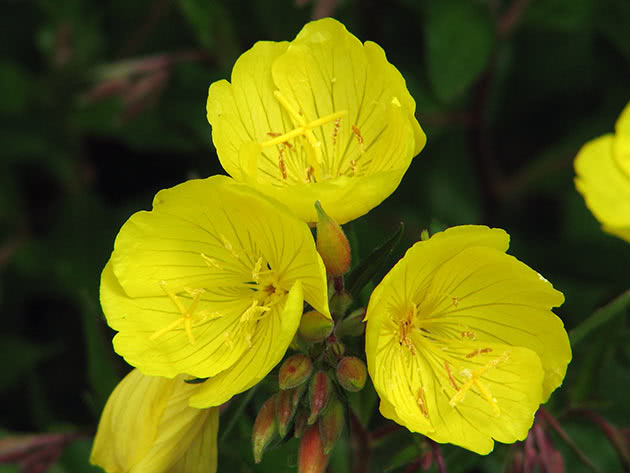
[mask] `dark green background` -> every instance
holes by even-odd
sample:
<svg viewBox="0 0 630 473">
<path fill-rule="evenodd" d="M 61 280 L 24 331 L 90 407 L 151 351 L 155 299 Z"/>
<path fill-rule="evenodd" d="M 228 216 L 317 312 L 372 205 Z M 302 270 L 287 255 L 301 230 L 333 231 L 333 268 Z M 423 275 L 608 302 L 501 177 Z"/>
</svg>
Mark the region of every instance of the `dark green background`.
<svg viewBox="0 0 630 473">
<path fill-rule="evenodd" d="M 0 310 L 2 315 L 0 389 L 2 432 L 82 431 L 91 436 L 108 394 L 128 368 L 114 353 L 98 302 L 99 277 L 121 224 L 136 210 L 150 208 L 153 193 L 187 179 L 221 173 L 205 116 L 206 90 L 212 81 L 228 77 L 234 60 L 257 40 L 290 40 L 312 16 L 313 4 L 300 7 L 290 0 L 109 0 L 2 0 L 0 20 Z M 377 41 L 402 73 L 417 104 L 417 117 L 428 137 L 427 146 L 414 161 L 397 191 L 377 209 L 346 226 L 360 256 L 392 234 L 400 220 L 407 224 L 399 255 L 427 228 L 434 231 L 457 224 L 478 223 L 504 228 L 511 236 L 511 253 L 541 273 L 567 296 L 558 312 L 569 331 L 630 287 L 630 245 L 603 233 L 574 188 L 572 161 L 581 144 L 613 129 L 614 121 L 630 97 L 630 3 L 626 0 L 342 0 L 331 3 L 335 17 L 360 39 Z M 598 428 L 568 411 L 575 407 L 591 408 L 619 427 L 630 427 L 630 336 L 627 301 L 606 321 L 579 341 L 565 383 L 548 406 L 575 441 L 603 472 L 622 471 L 616 453 Z M 220 471 L 290 471 L 296 460 L 295 440 L 270 454 L 254 469 L 248 445 L 252 419 L 269 392 L 263 385 L 221 445 Z M 403 471 L 424 447 L 419 438 L 401 431 L 374 447 L 371 471 Z M 514 448 L 501 446 L 486 458 L 452 447 L 443 448 L 450 472 L 505 472 Z M 52 471 L 79 473 L 98 470 L 87 465 L 90 440 L 73 443 Z M 369 389 L 352 400 L 371 430 L 387 424 L 372 408 L 375 398 Z M 345 437 L 333 457 L 333 473 L 349 472 L 350 444 Z M 553 432 L 552 439 L 564 455 L 567 472 L 589 471 Z M 138 61 L 157 55 L 165 64 L 138 73 Z M 221 420 L 224 426 L 235 410 L 230 406 Z M 0 472 L 18 471 L 16 466 L 0 466 Z"/>
</svg>

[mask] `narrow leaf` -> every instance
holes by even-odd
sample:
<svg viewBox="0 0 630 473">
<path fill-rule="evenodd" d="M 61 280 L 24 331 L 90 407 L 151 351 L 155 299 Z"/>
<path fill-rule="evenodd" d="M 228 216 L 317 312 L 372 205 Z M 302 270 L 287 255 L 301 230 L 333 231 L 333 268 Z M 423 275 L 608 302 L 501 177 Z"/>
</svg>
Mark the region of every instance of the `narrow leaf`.
<svg viewBox="0 0 630 473">
<path fill-rule="evenodd" d="M 358 297 L 361 291 L 370 280 L 382 270 L 389 257 L 401 238 L 405 225 L 401 222 L 397 231 L 384 243 L 379 247 L 376 248 L 352 270 L 347 277 L 345 282 L 346 288 L 355 298 Z"/>
</svg>

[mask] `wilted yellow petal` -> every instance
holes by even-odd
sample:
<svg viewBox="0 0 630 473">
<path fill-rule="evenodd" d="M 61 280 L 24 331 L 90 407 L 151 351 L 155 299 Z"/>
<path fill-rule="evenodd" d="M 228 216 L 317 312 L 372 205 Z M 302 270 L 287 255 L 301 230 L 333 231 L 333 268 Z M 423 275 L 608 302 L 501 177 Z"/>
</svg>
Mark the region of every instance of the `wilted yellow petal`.
<svg viewBox="0 0 630 473">
<path fill-rule="evenodd" d="M 198 389 L 198 385 L 185 384 L 183 376 L 173 379 L 146 376 L 134 369 L 117 386 L 110 397 L 102 414 L 94 443 L 90 461 L 100 466 L 109 473 L 144 473 L 207 472 L 212 473 L 216 471 L 216 438 L 218 426 L 218 408 L 201 410 L 188 407 L 188 397 Z M 187 465 L 187 469 L 182 469 L 181 465 Z M 203 452 L 200 446 L 203 441 Z"/>
</svg>

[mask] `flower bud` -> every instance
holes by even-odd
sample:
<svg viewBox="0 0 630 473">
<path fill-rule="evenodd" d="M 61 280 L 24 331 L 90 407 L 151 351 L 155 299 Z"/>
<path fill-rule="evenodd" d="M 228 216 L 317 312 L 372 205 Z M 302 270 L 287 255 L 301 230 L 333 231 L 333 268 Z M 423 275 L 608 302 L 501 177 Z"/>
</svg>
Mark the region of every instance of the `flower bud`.
<svg viewBox="0 0 630 473">
<path fill-rule="evenodd" d="M 342 358 L 345 353 L 345 346 L 342 342 L 336 341 L 333 342 L 328 344 L 328 348 L 330 352 L 333 356 L 335 360 L 335 361 L 340 359 L 341 358 Z"/>
<path fill-rule="evenodd" d="M 285 390 L 281 390 L 276 396 L 276 421 L 280 438 L 284 438 L 288 430 L 289 426 L 295 415 L 300 399 L 306 388 L 306 384 L 302 384 L 296 388 Z"/>
<path fill-rule="evenodd" d="M 329 305 L 330 310 L 336 320 L 344 316 L 349 308 L 352 304 L 353 300 L 351 295 L 345 289 L 341 289 L 341 291 L 337 291 L 333 292 L 330 298 Z"/>
<path fill-rule="evenodd" d="M 318 425 L 313 425 L 306 431 L 301 440 L 298 455 L 298 473 L 323 473 L 327 467 L 328 461 L 328 456 L 324 453 Z"/>
<path fill-rule="evenodd" d="M 299 335 L 305 340 L 311 342 L 316 342 L 324 340 L 325 338 L 329 336 L 333 328 L 334 323 L 331 319 L 316 311 L 310 311 L 303 314 L 300 323 L 298 330 Z"/>
<path fill-rule="evenodd" d="M 336 376 L 339 383 L 345 390 L 353 392 L 360 391 L 365 385 L 367 377 L 367 370 L 364 362 L 358 358 L 351 356 L 346 356 L 339 361 L 336 368 Z"/>
<path fill-rule="evenodd" d="M 342 432 L 344 424 L 344 408 L 342 403 L 336 398 L 333 398 L 329 403 L 319 420 L 319 429 L 324 453 L 328 455 Z"/>
<path fill-rule="evenodd" d="M 281 390 L 290 389 L 294 388 L 304 383 L 309 378 L 312 373 L 313 368 L 311 360 L 306 355 L 300 354 L 295 354 L 286 359 L 280 367 L 279 376 L 279 386 Z"/>
<path fill-rule="evenodd" d="M 331 218 L 325 213 L 319 201 L 315 203 L 318 215 L 318 221 L 316 227 L 317 232 L 316 247 L 323 261 L 329 275 L 333 277 L 337 277 L 343 275 L 349 268 L 351 260 L 350 246 L 346 237 L 340 226 Z"/>
<path fill-rule="evenodd" d="M 363 320 L 365 317 L 365 308 L 359 308 L 352 312 L 339 323 L 335 329 L 335 334 L 340 337 L 347 336 L 357 337 L 362 335 L 365 330 L 365 324 Z"/>
<path fill-rule="evenodd" d="M 270 444 L 277 434 L 277 425 L 275 413 L 276 395 L 274 395 L 264 403 L 257 416 L 253 427 L 252 438 L 253 451 L 255 463 L 259 463 L 261 461 L 264 450 Z"/>
<path fill-rule="evenodd" d="M 310 413 L 307 422 L 311 426 L 317 419 L 326 406 L 331 396 L 333 388 L 331 380 L 325 371 L 317 371 L 313 377 L 309 389 L 309 395 Z"/>
<path fill-rule="evenodd" d="M 308 417 L 306 411 L 301 411 L 296 414 L 294 428 L 294 434 L 295 438 L 301 438 L 305 431 L 308 426 L 307 421 Z"/>
</svg>

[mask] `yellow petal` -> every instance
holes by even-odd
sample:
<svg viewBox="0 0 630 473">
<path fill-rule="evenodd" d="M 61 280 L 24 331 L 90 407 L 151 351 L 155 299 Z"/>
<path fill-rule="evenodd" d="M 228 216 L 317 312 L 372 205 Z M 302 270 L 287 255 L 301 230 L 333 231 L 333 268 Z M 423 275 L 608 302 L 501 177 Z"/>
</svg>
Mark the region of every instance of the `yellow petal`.
<svg viewBox="0 0 630 473">
<path fill-rule="evenodd" d="M 613 153 L 616 162 L 626 177 L 630 178 L 630 103 L 628 103 L 620 115 L 615 126 L 615 135 L 613 147 Z"/>
<path fill-rule="evenodd" d="M 239 159 L 239 149 L 245 143 L 254 141 L 261 142 L 268 140 L 270 132 L 284 133 L 286 131 L 281 114 L 281 107 L 272 94 L 275 89 L 271 74 L 271 64 L 288 46 L 287 42 L 258 42 L 237 60 L 232 71 L 232 83 L 222 80 L 214 83 L 210 86 L 207 104 L 207 118 L 212 127 L 212 136 L 221 164 L 228 173 L 236 179 L 244 180 Z M 270 173 L 270 178 L 282 179 L 277 163 L 264 160 L 261 163 L 261 172 Z"/>
<path fill-rule="evenodd" d="M 508 443 L 525 438 L 537 408 L 562 381 L 572 353 L 561 321 L 549 310 L 563 302 L 563 295 L 539 274 L 506 253 L 509 237 L 501 230 L 477 226 L 463 226 L 433 235 L 429 240 L 416 243 L 385 277 L 372 294 L 367 310 L 366 353 L 369 372 L 381 400 L 381 413 L 414 431 L 420 432 L 439 442 L 450 442 L 480 453 L 487 453 L 493 449 L 493 439 Z"/>
<path fill-rule="evenodd" d="M 217 406 L 229 400 L 233 395 L 245 391 L 259 382 L 279 363 L 286 352 L 297 330 L 303 309 L 302 285 L 298 280 L 290 291 L 285 305 L 282 311 L 274 310 L 259 322 L 255 337 L 252 341 L 252 347 L 241 357 L 237 363 L 228 370 L 207 380 L 200 385 L 200 389 L 190 398 L 190 406 L 197 407 Z"/>
<path fill-rule="evenodd" d="M 95 440 L 90 461 L 102 467 L 109 473 L 163 473 L 216 471 L 216 438 L 218 426 L 218 412 L 217 408 L 201 410 L 188 407 L 188 397 L 198 389 L 197 385 L 186 384 L 183 377 L 172 379 L 146 376 L 134 369 L 118 385 L 110 397 L 103 412 Z M 181 469 L 182 465 L 186 465 L 188 469 Z"/>
<path fill-rule="evenodd" d="M 308 23 L 289 46 L 283 43 L 275 47 L 268 43 L 258 43 L 238 60 L 232 75 L 232 85 L 223 80 L 212 85 L 209 92 L 208 118 L 213 128 L 213 139 L 224 168 L 234 177 L 285 203 L 303 222 L 317 222 L 313 203 L 319 199 L 338 223 L 344 223 L 361 215 L 377 205 L 395 190 L 412 159 L 424 146 L 426 138 L 415 118 L 415 104 L 400 73 L 388 62 L 382 49 L 373 43 L 363 44 L 335 20 L 329 18 Z M 247 114 L 263 114 L 255 128 Z M 239 94 L 250 99 L 238 102 Z"/>
<path fill-rule="evenodd" d="M 575 181 L 577 189 L 583 196 L 588 207 L 595 216 L 603 225 L 613 227 L 630 227 L 630 176 L 623 173 L 613 158 L 613 151 L 614 136 L 609 134 L 596 139 L 584 145 L 578 154 L 574 163 L 577 176 Z"/>
<path fill-rule="evenodd" d="M 158 435 L 158 427 L 160 419 L 167 405 L 174 386 L 172 382 L 165 378 L 149 377 L 144 375 L 137 370 L 133 370 L 119 383 L 110 396 L 101 416 L 90 459 L 91 463 L 99 465 L 109 473 L 126 473 L 146 455 Z"/>
<path fill-rule="evenodd" d="M 216 473 L 217 469 L 218 450 L 217 449 L 217 436 L 219 424 L 219 408 L 210 408 L 207 417 L 201 430 L 195 437 L 183 456 L 169 469 L 168 473 Z"/>
<path fill-rule="evenodd" d="M 110 263 L 102 273 L 101 302 L 109 324 L 119 332 L 114 339 L 115 348 L 127 361 L 147 374 L 171 377 L 183 372 L 197 377 L 214 376 L 232 366 L 249 347 L 251 332 L 245 337 L 235 337 L 245 325 L 254 330 L 250 320 L 268 312 L 274 304 L 284 305 L 283 299 L 296 282 L 300 281 L 306 301 L 318 311 L 329 316 L 325 268 L 318 254 L 309 228 L 278 203 L 224 176 L 217 176 L 204 180 L 193 180 L 156 194 L 153 211 L 134 214 L 119 232 Z"/>
</svg>

